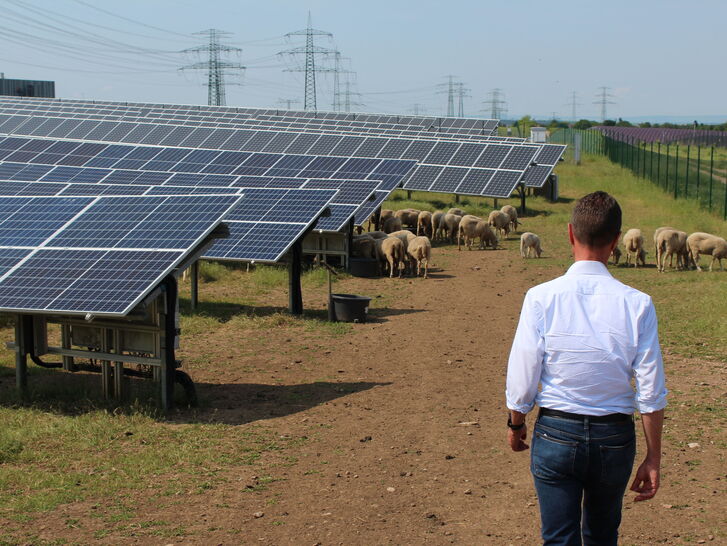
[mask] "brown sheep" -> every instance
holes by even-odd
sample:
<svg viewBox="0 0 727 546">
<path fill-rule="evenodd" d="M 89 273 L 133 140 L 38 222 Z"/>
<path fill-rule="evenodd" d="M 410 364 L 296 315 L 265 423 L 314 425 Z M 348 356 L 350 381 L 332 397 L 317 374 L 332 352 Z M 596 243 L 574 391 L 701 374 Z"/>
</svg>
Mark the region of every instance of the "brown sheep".
<svg viewBox="0 0 727 546">
<path fill-rule="evenodd" d="M 510 217 L 510 226 L 512 231 L 514 231 L 518 228 L 516 227 L 521 224 L 518 220 L 518 214 L 516 208 L 509 204 L 503 206 L 500 210 L 506 214 Z"/>
<path fill-rule="evenodd" d="M 479 238 L 480 242 L 478 249 L 483 250 L 487 245 L 494 249 L 497 249 L 498 240 L 496 235 L 486 221 L 475 216 L 467 215 L 460 221 L 458 236 L 458 250 L 461 250 L 460 241 L 461 239 L 470 251 L 475 238 Z"/>
<path fill-rule="evenodd" d="M 445 216 L 443 220 L 443 230 L 446 231 L 447 235 L 451 242 L 454 242 L 458 232 L 459 226 L 462 216 L 457 215 L 448 213 Z"/>
<path fill-rule="evenodd" d="M 432 241 L 434 241 L 442 238 L 442 231 L 443 233 L 442 224 L 444 219 L 445 213 L 442 211 L 438 211 L 433 213 L 432 218 Z"/>
<path fill-rule="evenodd" d="M 351 255 L 355 257 L 378 259 L 377 245 L 374 238 L 367 236 L 360 236 L 353 239 L 351 251 Z"/>
<path fill-rule="evenodd" d="M 383 225 L 383 232 L 387 234 L 397 231 L 402 230 L 402 224 L 400 219 L 395 217 L 387 218 Z"/>
<path fill-rule="evenodd" d="M 384 224 L 387 219 L 394 216 L 394 211 L 387 209 L 381 209 L 378 219 L 374 224 L 376 230 L 382 230 Z"/>
<path fill-rule="evenodd" d="M 420 235 L 420 231 L 424 235 L 433 237 L 433 216 L 431 212 L 427 211 L 421 211 L 418 216 L 417 225 L 416 236 Z"/>
<path fill-rule="evenodd" d="M 403 209 L 395 211 L 394 216 L 400 220 L 402 225 L 407 227 L 416 228 L 420 211 L 415 209 L 409 209 Z"/>
<path fill-rule="evenodd" d="M 416 276 L 419 277 L 422 265 L 424 266 L 424 278 L 426 279 L 428 275 L 428 265 L 431 258 L 431 241 L 426 237 L 422 236 L 418 236 L 409 242 L 408 250 L 407 251 L 410 258 L 416 262 Z"/>
<path fill-rule="evenodd" d="M 464 217 L 466 214 L 462 209 L 458 208 L 450 208 L 447 212 L 447 214 L 452 214 Z"/>
</svg>

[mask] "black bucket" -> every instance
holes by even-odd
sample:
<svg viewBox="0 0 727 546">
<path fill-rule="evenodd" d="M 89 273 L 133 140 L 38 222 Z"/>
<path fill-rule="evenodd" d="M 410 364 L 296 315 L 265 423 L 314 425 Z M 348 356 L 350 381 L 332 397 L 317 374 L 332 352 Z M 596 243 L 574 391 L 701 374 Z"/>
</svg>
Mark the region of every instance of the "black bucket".
<svg viewBox="0 0 727 546">
<path fill-rule="evenodd" d="M 356 277 L 372 278 L 380 276 L 379 269 L 379 265 L 376 259 L 367 258 L 351 257 L 349 260 L 349 268 L 350 274 Z"/>
<path fill-rule="evenodd" d="M 345 322 L 366 322 L 366 318 L 369 304 L 372 298 L 368 297 L 348 294 L 331 294 L 329 304 L 333 309 L 333 320 Z"/>
</svg>

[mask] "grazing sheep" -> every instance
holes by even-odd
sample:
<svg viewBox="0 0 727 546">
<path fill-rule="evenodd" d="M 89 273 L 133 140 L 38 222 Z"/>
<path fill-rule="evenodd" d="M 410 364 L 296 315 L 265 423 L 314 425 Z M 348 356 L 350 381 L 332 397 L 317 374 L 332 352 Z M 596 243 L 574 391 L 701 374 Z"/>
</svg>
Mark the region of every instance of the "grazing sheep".
<svg viewBox="0 0 727 546">
<path fill-rule="evenodd" d="M 373 231 L 362 234 L 362 236 L 368 236 L 375 239 L 379 239 L 384 238 L 388 236 L 388 234 L 382 231 Z"/>
<path fill-rule="evenodd" d="M 432 213 L 428 211 L 421 211 L 418 216 L 417 223 L 417 228 L 416 232 L 417 236 L 420 235 L 420 229 L 422 234 L 433 237 L 433 230 Z"/>
<path fill-rule="evenodd" d="M 375 259 L 379 259 L 377 248 L 376 239 L 366 235 L 364 236 L 354 237 L 352 244 L 351 252 L 352 256 L 357 257 Z"/>
<path fill-rule="evenodd" d="M 539 258 L 541 257 L 542 249 L 540 239 L 536 234 L 530 232 L 526 232 L 521 235 L 520 242 L 520 252 L 522 257 L 525 258 L 530 257 L 531 251 Z"/>
<path fill-rule="evenodd" d="M 618 265 L 620 258 L 621 258 L 622 252 L 618 246 L 615 246 L 610 256 L 613 258 L 613 263 L 614 265 Z"/>
<path fill-rule="evenodd" d="M 464 217 L 466 214 L 462 209 L 458 208 L 450 208 L 447 212 L 447 214 L 452 214 Z"/>
<path fill-rule="evenodd" d="M 405 256 L 407 251 L 410 241 L 417 237 L 411 231 L 407 230 L 399 230 L 401 231 L 394 232 L 388 235 L 388 237 L 396 237 L 400 239 L 404 245 Z M 412 272 L 414 269 L 414 262 L 408 263 L 410 262 L 405 261 L 405 266 L 408 271 L 410 264 Z"/>
<path fill-rule="evenodd" d="M 387 234 L 397 231 L 402 230 L 402 223 L 400 219 L 395 217 L 390 217 L 385 220 L 383 224 L 383 232 Z"/>
<path fill-rule="evenodd" d="M 720 269 L 723 272 L 722 259 L 727 257 L 727 241 L 720 237 L 710 234 L 702 232 L 694 232 L 687 239 L 687 245 L 689 252 L 689 260 L 695 264 L 697 270 L 702 271 L 699 262 L 700 254 L 711 255 L 712 260 L 708 271 L 712 271 L 714 262 L 719 261 Z"/>
<path fill-rule="evenodd" d="M 623 237 L 623 242 L 626 252 L 626 265 L 628 266 L 633 254 L 634 267 L 639 267 L 637 262 L 640 257 L 640 254 L 643 249 L 644 243 L 644 239 L 640 229 L 636 228 L 632 228 L 626 232 L 626 233 Z"/>
<path fill-rule="evenodd" d="M 457 240 L 459 250 L 461 249 L 460 244 L 461 239 L 470 251 L 475 238 L 479 238 L 480 242 L 478 248 L 481 250 L 488 246 L 493 249 L 497 249 L 498 241 L 497 236 L 486 221 L 475 216 L 467 215 L 460 222 Z"/>
<path fill-rule="evenodd" d="M 402 226 L 408 226 L 406 227 L 416 228 L 420 211 L 419 210 L 408 208 L 410 209 L 403 209 L 395 211 L 394 217 L 400 219 Z"/>
<path fill-rule="evenodd" d="M 428 275 L 428 265 L 431 258 L 431 242 L 426 236 L 417 236 L 409 242 L 408 248 L 407 252 L 411 259 L 416 262 L 416 276 L 419 277 L 422 265 L 424 266 L 424 278 L 426 279 Z"/>
<path fill-rule="evenodd" d="M 508 215 L 510 219 L 511 230 L 514 231 L 518 228 L 516 227 L 521 224 L 518 220 L 518 214 L 516 208 L 511 205 L 504 205 L 501 209 L 501 211 Z"/>
<path fill-rule="evenodd" d="M 670 260 L 670 267 L 673 267 L 673 260 L 675 253 L 677 257 L 677 268 L 680 269 L 685 266 L 685 255 L 687 251 L 687 246 L 686 244 L 687 236 L 685 232 L 672 229 L 660 229 L 656 237 L 656 259 L 658 272 L 664 272 L 666 259 L 668 256 Z"/>
<path fill-rule="evenodd" d="M 379 251 L 379 257 L 384 267 L 388 265 L 390 274 L 390 278 L 393 278 L 395 269 L 399 270 L 399 279 L 402 275 L 402 269 L 404 268 L 405 254 L 404 245 L 399 237 L 386 237 L 388 238 L 376 240 Z"/>
<path fill-rule="evenodd" d="M 445 213 L 442 211 L 435 211 L 432 216 L 432 240 L 438 240 L 442 235 L 442 224 L 444 219 Z"/>
<path fill-rule="evenodd" d="M 509 235 L 510 229 L 511 220 L 509 215 L 501 211 L 492 211 L 488 218 L 488 222 L 490 226 L 494 227 L 497 233 L 502 233 L 505 239 Z"/>
<path fill-rule="evenodd" d="M 462 216 L 449 213 L 445 215 L 443 222 L 443 230 L 446 231 L 447 235 L 451 242 L 454 242 L 455 237 L 457 237 L 459 226 Z"/>
<path fill-rule="evenodd" d="M 376 230 L 383 230 L 383 225 L 388 218 L 394 217 L 394 211 L 389 209 L 382 209 L 378 217 L 378 220 L 374 223 Z"/>
</svg>

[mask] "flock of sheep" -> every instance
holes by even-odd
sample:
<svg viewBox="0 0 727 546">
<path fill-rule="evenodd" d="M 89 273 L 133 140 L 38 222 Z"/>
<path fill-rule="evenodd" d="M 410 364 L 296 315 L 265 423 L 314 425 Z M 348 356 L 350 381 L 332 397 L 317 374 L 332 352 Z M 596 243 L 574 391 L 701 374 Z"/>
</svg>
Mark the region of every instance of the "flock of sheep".
<svg viewBox="0 0 727 546">
<path fill-rule="evenodd" d="M 667 257 L 670 267 L 674 268 L 674 257 L 676 257 L 677 269 L 690 269 L 693 265 L 697 270 L 702 271 L 699 263 L 700 255 L 704 254 L 713 257 L 709 268 L 711 272 L 715 261 L 719 262 L 720 270 L 723 270 L 722 259 L 727 257 L 727 241 L 723 238 L 703 232 L 695 232 L 688 236 L 686 232 L 665 226 L 656 229 L 654 235 L 654 243 L 657 271 L 664 272 Z M 633 261 L 634 267 L 646 264 L 646 252 L 644 246 L 644 238 L 640 229 L 630 229 L 624 234 L 622 242 L 625 249 L 627 266 Z M 612 254 L 614 264 L 618 264 L 622 253 L 617 245 Z"/>
<path fill-rule="evenodd" d="M 431 255 L 432 241 L 456 241 L 459 251 L 463 243 L 470 251 L 475 240 L 479 238 L 479 248 L 497 248 L 499 242 L 498 235 L 507 236 L 520 225 L 516 209 L 510 205 L 504 205 L 501 210 L 492 212 L 486 220 L 474 215 L 466 214 L 462 209 L 452 208 L 447 211 L 428 212 L 409 208 L 395 211 L 383 209 L 377 219 L 373 218 L 374 230 L 355 235 L 353 239 L 352 256 L 378 260 L 380 271 L 388 272 L 391 278 L 397 271 L 399 278 L 407 269 L 418 277 L 424 270 L 424 278 L 428 277 L 428 268 Z M 528 257 L 533 254 L 540 258 L 542 250 L 538 236 L 529 232 L 521 234 L 520 249 L 522 257 Z"/>
</svg>

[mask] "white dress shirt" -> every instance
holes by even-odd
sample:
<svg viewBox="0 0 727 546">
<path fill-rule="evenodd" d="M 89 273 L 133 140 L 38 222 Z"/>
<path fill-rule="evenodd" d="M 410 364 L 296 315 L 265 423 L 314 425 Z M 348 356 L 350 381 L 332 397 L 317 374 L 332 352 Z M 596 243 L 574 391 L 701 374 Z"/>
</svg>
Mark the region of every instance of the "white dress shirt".
<svg viewBox="0 0 727 546">
<path fill-rule="evenodd" d="M 593 416 L 617 413 L 631 414 L 636 408 L 642 413 L 650 413 L 665 408 L 667 393 L 658 336 L 656 313 L 650 297 L 614 279 L 602 263 L 595 261 L 576 261 L 565 275 L 532 288 L 526 294 L 508 363 L 506 398 L 508 408 L 523 413 L 529 412 L 536 402 L 540 407 Z"/>
</svg>

